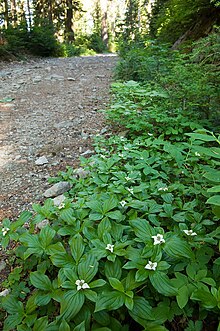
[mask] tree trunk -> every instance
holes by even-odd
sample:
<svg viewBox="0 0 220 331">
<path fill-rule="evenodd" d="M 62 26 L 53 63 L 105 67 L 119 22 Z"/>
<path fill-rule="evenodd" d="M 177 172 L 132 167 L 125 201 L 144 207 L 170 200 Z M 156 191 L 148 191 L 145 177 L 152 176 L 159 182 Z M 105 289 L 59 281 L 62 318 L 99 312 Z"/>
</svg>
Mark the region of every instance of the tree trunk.
<svg viewBox="0 0 220 331">
<path fill-rule="evenodd" d="M 17 25 L 17 15 L 16 4 L 16 0 L 11 0 L 10 4 L 11 8 L 11 15 L 12 21 L 12 25 L 15 26 Z"/>
<path fill-rule="evenodd" d="M 7 29 L 9 25 L 9 11 L 8 4 L 7 0 L 4 0 L 4 23 L 5 29 Z"/>
<path fill-rule="evenodd" d="M 73 27 L 73 5 L 72 0 L 67 0 L 66 3 L 67 7 L 66 12 L 65 31 L 65 38 L 69 44 L 70 43 L 73 42 L 75 39 Z"/>
</svg>

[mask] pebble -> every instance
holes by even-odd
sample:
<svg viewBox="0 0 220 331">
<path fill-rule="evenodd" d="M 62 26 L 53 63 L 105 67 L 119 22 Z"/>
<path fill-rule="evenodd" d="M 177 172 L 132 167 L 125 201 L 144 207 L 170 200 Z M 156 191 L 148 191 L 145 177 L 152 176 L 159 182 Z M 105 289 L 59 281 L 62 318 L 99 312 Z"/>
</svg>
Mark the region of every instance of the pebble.
<svg viewBox="0 0 220 331">
<path fill-rule="evenodd" d="M 48 163 L 48 161 L 46 157 L 44 156 L 42 156 L 38 158 L 35 162 L 36 165 L 43 165 Z"/>
<path fill-rule="evenodd" d="M 59 207 L 64 201 L 66 198 L 63 194 L 61 195 L 60 195 L 56 197 L 53 199 L 54 205 L 55 206 Z"/>
<path fill-rule="evenodd" d="M 41 229 L 45 227 L 50 224 L 49 221 L 50 220 L 45 219 L 40 222 L 36 224 L 36 228 L 39 229 Z"/>
<path fill-rule="evenodd" d="M 1 292 L 0 293 L 0 297 L 4 297 L 8 295 L 10 292 L 10 290 L 8 289 L 6 289 Z"/>
<path fill-rule="evenodd" d="M 56 197 L 70 190 L 71 188 L 71 184 L 68 182 L 62 181 L 55 184 L 50 188 L 46 190 L 43 194 L 44 197 L 48 198 L 52 197 Z"/>
</svg>

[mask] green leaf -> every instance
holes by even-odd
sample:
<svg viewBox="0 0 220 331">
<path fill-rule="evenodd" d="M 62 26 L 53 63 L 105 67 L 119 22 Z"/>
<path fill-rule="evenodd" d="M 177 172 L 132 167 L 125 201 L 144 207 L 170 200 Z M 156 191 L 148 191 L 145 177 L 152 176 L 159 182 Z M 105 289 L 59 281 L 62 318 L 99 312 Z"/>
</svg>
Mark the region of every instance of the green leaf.
<svg viewBox="0 0 220 331">
<path fill-rule="evenodd" d="M 186 257 L 187 258 L 193 259 L 194 257 L 193 253 L 188 243 L 184 241 L 176 236 L 173 236 L 167 240 L 164 246 L 164 251 L 170 256 L 176 258 Z"/>
<path fill-rule="evenodd" d="M 145 298 L 141 297 L 135 296 L 133 300 L 133 309 L 131 310 L 129 310 L 129 314 L 132 318 L 133 319 L 140 324 L 145 327 L 147 321 L 149 320 L 153 320 L 155 319 L 152 312 L 152 308 L 149 303 Z"/>
<path fill-rule="evenodd" d="M 98 263 L 95 257 L 91 254 L 88 254 L 82 258 L 78 266 L 78 272 L 80 279 L 83 279 L 88 283 L 93 279 L 96 274 L 98 270 Z"/>
<path fill-rule="evenodd" d="M 67 208 L 69 209 L 63 209 L 60 211 L 60 215 L 59 215 L 61 219 L 65 221 L 67 224 L 72 225 L 74 224 L 76 219 L 75 220 L 74 214 L 74 210 L 71 208 Z"/>
<path fill-rule="evenodd" d="M 159 271 L 157 271 L 155 272 L 150 274 L 149 277 L 151 282 L 153 286 L 159 293 L 164 295 L 167 296 L 173 296 L 177 294 L 176 292 L 177 292 L 176 290 L 171 284 L 170 280 L 166 274 Z"/>
<path fill-rule="evenodd" d="M 203 289 L 197 289 L 192 293 L 191 298 L 193 300 L 201 301 L 203 306 L 208 309 L 212 309 L 216 307 L 217 305 L 217 301 L 215 297 L 209 292 Z"/>
<path fill-rule="evenodd" d="M 88 207 L 94 212 L 98 213 L 99 214 L 103 214 L 102 205 L 102 203 L 96 200 L 93 200 L 86 203 L 87 208 Z"/>
<path fill-rule="evenodd" d="M 149 240 L 153 234 L 152 233 L 152 228 L 149 224 L 149 222 L 144 219 L 135 219 L 130 221 L 130 224 L 134 231 L 137 237 L 141 238 L 144 241 Z"/>
<path fill-rule="evenodd" d="M 43 317 L 42 317 L 36 320 L 36 322 L 34 324 L 33 331 L 37 331 L 42 330 L 40 331 L 45 331 L 48 324 L 48 318 L 49 317 L 45 316 Z"/>
<path fill-rule="evenodd" d="M 69 324 L 64 320 L 66 319 L 63 319 L 59 327 L 59 331 L 71 331 Z"/>
<path fill-rule="evenodd" d="M 28 222 L 32 215 L 32 213 L 28 211 L 23 211 L 25 212 L 22 212 L 17 221 L 11 223 L 10 226 L 10 230 L 13 231 L 19 228 L 27 222 Z"/>
<path fill-rule="evenodd" d="M 79 234 L 78 234 L 71 238 L 71 240 L 69 242 L 72 255 L 77 264 L 78 264 L 79 261 L 84 252 L 85 247 L 83 239 L 81 235 Z"/>
<path fill-rule="evenodd" d="M 125 298 L 124 294 L 117 291 L 113 291 L 109 292 L 103 292 L 98 298 L 96 303 L 95 312 L 98 312 L 106 309 L 107 310 L 115 310 L 119 308 L 124 304 Z"/>
<path fill-rule="evenodd" d="M 181 309 L 184 308 L 188 301 L 189 297 L 189 290 L 187 285 L 186 285 L 182 286 L 182 287 L 178 289 L 178 293 L 176 297 L 177 298 L 177 302 L 179 306 Z"/>
<path fill-rule="evenodd" d="M 42 293 L 44 292 L 39 293 L 41 292 L 38 292 L 35 297 L 35 301 L 36 305 L 41 306 L 45 306 L 51 301 L 52 295 L 51 293 L 43 294 Z"/>
<path fill-rule="evenodd" d="M 220 191 L 220 185 L 219 185 L 212 187 L 207 190 L 207 192 L 215 193 L 219 193 Z"/>
<path fill-rule="evenodd" d="M 39 236 L 39 240 L 43 248 L 45 248 L 50 245 L 50 244 L 54 237 L 56 233 L 57 232 L 48 226 L 47 226 L 43 228 L 42 228 L 40 233 Z"/>
<path fill-rule="evenodd" d="M 84 294 L 85 294 L 86 298 L 91 301 L 94 302 L 98 301 L 97 300 L 97 293 L 94 291 L 87 289 Z"/>
<path fill-rule="evenodd" d="M 3 330 L 5 331 L 14 330 L 16 326 L 20 324 L 22 321 L 23 317 L 18 315 L 19 314 L 13 314 L 15 315 L 10 315 L 5 319 L 4 324 L 4 328 Z"/>
<path fill-rule="evenodd" d="M 212 136 L 207 134 L 191 133 L 186 133 L 186 135 L 187 135 L 194 139 L 195 140 L 201 140 L 206 142 L 211 141 L 216 141 L 216 139 Z"/>
<path fill-rule="evenodd" d="M 22 302 L 18 301 L 18 299 L 11 295 L 7 295 L 7 296 L 3 298 L 2 303 L 3 307 L 8 313 L 12 315 L 23 316 L 24 310 Z"/>
<path fill-rule="evenodd" d="M 204 174 L 204 177 L 211 181 L 215 182 L 216 183 L 220 183 L 220 171 L 215 170 L 211 170 L 213 171 L 210 171 Z"/>
<path fill-rule="evenodd" d="M 149 271 L 143 268 L 141 269 L 140 269 L 136 272 L 135 279 L 136 282 L 141 282 L 147 279 L 149 275 Z"/>
<path fill-rule="evenodd" d="M 96 280 L 92 282 L 89 284 L 90 288 L 94 288 L 104 286 L 106 283 L 106 281 L 102 279 L 97 279 L 99 280 Z"/>
<path fill-rule="evenodd" d="M 64 253 L 65 255 L 66 251 L 64 247 L 61 242 L 56 242 L 58 243 L 49 245 L 45 251 L 48 255 L 53 255 L 59 253 Z"/>
<path fill-rule="evenodd" d="M 205 202 L 208 204 L 217 205 L 215 206 L 220 206 L 220 195 L 215 195 L 211 197 Z"/>
<path fill-rule="evenodd" d="M 110 284 L 114 289 L 124 293 L 124 286 L 122 284 L 118 279 L 114 278 L 109 278 L 109 282 Z"/>
<path fill-rule="evenodd" d="M 211 147 L 207 148 L 202 146 L 197 146 L 193 148 L 194 150 L 202 155 L 203 154 L 207 156 L 209 156 L 215 158 L 220 158 L 220 148 L 215 147 Z"/>
<path fill-rule="evenodd" d="M 101 240 L 103 237 L 104 233 L 109 232 L 110 232 L 111 228 L 111 224 L 109 220 L 106 218 L 105 218 L 99 223 L 98 228 L 98 236 Z"/>
<path fill-rule="evenodd" d="M 85 298 L 83 293 L 80 291 L 73 290 L 66 292 L 61 302 L 60 318 L 64 319 L 67 321 L 68 321 L 78 314 L 84 303 Z"/>
<path fill-rule="evenodd" d="M 34 286 L 39 289 L 47 291 L 51 290 L 52 286 L 50 279 L 45 275 L 37 271 L 30 273 L 30 280 L 33 286 Z"/>
<path fill-rule="evenodd" d="M 123 220 L 123 216 L 121 212 L 118 210 L 110 212 L 109 212 L 105 215 L 108 217 L 119 222 L 122 220 Z"/>
<path fill-rule="evenodd" d="M 121 262 L 119 258 L 117 256 L 114 262 L 108 261 L 105 262 L 104 271 L 105 269 L 105 274 L 107 278 L 113 277 L 119 279 L 120 279 L 122 272 Z"/>
<path fill-rule="evenodd" d="M 116 198 L 112 197 L 110 199 L 106 199 L 103 204 L 102 208 L 103 212 L 103 214 L 105 214 L 116 207 L 117 207 L 118 203 L 118 200 Z"/>
<path fill-rule="evenodd" d="M 86 331 L 85 325 L 85 321 L 82 322 L 73 329 L 73 331 Z"/>
<path fill-rule="evenodd" d="M 134 305 L 133 298 L 127 297 L 126 295 L 125 300 L 125 306 L 130 310 L 132 310 Z"/>
<path fill-rule="evenodd" d="M 61 268 L 71 268 L 75 266 L 75 263 L 72 257 L 66 253 L 57 252 L 50 256 L 50 258 L 54 266 Z"/>
</svg>

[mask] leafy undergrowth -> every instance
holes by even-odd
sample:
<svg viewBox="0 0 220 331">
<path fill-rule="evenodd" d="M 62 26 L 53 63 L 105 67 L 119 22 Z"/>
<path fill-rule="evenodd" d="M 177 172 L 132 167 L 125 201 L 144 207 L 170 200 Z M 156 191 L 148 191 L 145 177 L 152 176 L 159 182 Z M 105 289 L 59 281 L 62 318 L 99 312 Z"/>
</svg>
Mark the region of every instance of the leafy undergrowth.
<svg viewBox="0 0 220 331">
<path fill-rule="evenodd" d="M 194 124 L 185 118 L 176 116 L 175 112 L 168 118 L 161 113 L 161 122 L 159 115 L 162 105 L 166 105 L 167 95 L 163 90 L 130 81 L 113 85 L 115 98 L 108 115 L 129 130 L 125 136 L 97 137 L 95 144 L 96 154 L 88 159 L 81 158 L 81 162 L 87 174 L 85 178 L 75 178 L 73 169 L 68 168 L 66 172 L 61 172 L 50 182 L 69 181 L 73 187 L 66 195 L 66 200 L 57 207 L 52 199 L 47 199 L 43 205 L 33 205 L 35 215 L 25 211 L 15 223 L 4 219 L 1 234 L 1 247 L 6 250 L 10 242 L 15 245 L 14 267 L 3 287 L 11 292 L 1 299 L 1 318 L 4 322 L 3 330 L 80 331 L 86 330 L 107 331 L 129 330 L 142 331 L 184 330 L 188 331 L 215 330 L 220 329 L 218 322 L 220 305 L 220 261 L 218 244 L 220 236 L 218 224 L 220 213 L 220 173 L 218 169 L 220 156 L 220 137 L 208 130 L 202 128 L 202 122 Z M 35 226 L 45 220 L 45 226 L 40 230 Z M 158 110 L 157 115 L 151 108 L 151 104 Z"/>
</svg>

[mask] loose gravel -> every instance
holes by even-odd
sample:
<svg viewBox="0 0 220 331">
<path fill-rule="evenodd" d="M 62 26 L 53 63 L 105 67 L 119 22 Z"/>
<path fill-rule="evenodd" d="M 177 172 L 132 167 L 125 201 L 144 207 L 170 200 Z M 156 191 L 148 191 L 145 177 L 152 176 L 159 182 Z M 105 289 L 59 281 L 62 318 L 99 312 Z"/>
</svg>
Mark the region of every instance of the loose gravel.
<svg viewBox="0 0 220 331">
<path fill-rule="evenodd" d="M 117 57 L 112 55 L 102 55 L 91 57 L 55 58 L 32 60 L 26 63 L 13 63 L 5 65 L 0 64 L 0 202 L 0 221 L 7 217 L 14 219 L 24 210 L 31 210 L 32 203 L 41 202 L 45 199 L 42 194 L 49 187 L 48 178 L 57 174 L 58 170 L 65 170 L 67 165 L 74 167 L 78 166 L 80 154 L 86 157 L 93 153 L 92 142 L 94 135 L 99 134 L 106 130 L 106 125 L 103 114 L 97 110 L 105 108 L 109 101 L 109 93 L 113 70 L 117 61 Z"/>
</svg>

